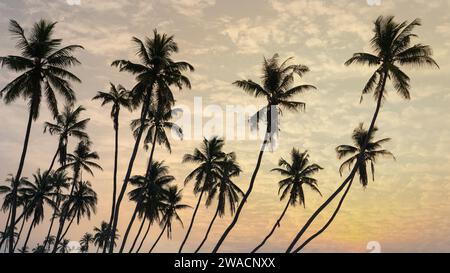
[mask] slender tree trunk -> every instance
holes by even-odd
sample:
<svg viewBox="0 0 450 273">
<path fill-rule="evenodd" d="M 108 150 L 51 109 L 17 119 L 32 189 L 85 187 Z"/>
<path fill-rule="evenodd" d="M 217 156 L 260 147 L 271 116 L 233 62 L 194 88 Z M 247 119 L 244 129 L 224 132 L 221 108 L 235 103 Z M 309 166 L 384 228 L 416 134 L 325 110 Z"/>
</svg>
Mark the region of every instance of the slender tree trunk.
<svg viewBox="0 0 450 273">
<path fill-rule="evenodd" d="M 4 237 L 7 236 L 7 233 L 10 220 L 11 216 L 12 208 L 11 210 L 11 206 L 8 211 L 8 215 L 7 219 L 5 223 L 5 227 L 4 229 L 2 241 L 0 243 L 0 250 L 2 246 L 4 241 Z"/>
<path fill-rule="evenodd" d="M 144 216 L 140 226 L 137 234 L 129 251 L 129 253 L 132 253 L 133 250 L 141 233 L 146 220 L 146 217 Z"/>
<path fill-rule="evenodd" d="M 8 227 L 7 234 L 4 236 L 3 237 L 0 242 L 0 248 L 7 239 L 9 242 L 9 232 L 10 234 L 9 228 L 9 224 L 11 223 L 8 223 Z M 29 209 L 24 209 L 20 215 L 15 221 L 15 225 L 17 225 L 23 218 L 25 214 L 25 212 Z M 9 250 L 9 246 L 8 244 L 7 250 Z"/>
<path fill-rule="evenodd" d="M 194 221 L 198 210 L 203 196 L 205 190 L 204 189 L 205 185 L 204 185 L 201 192 L 197 203 L 193 213 L 191 221 L 184 239 L 179 249 L 178 253 L 181 253 L 184 246 L 188 238 L 190 233 L 193 226 Z M 205 182 L 206 184 L 206 179 Z"/>
<path fill-rule="evenodd" d="M 313 240 L 326 230 L 328 227 L 332 222 L 338 213 L 353 183 L 353 178 L 348 185 L 335 210 L 332 216 L 326 224 L 317 232 L 310 237 L 299 247 L 293 251 L 293 253 L 297 253 L 300 251 Z"/>
<path fill-rule="evenodd" d="M 256 253 L 267 241 L 273 234 L 276 228 L 280 226 L 280 223 L 281 221 L 284 217 L 286 212 L 289 207 L 290 203 L 290 201 L 289 199 L 282 213 L 274 225 L 269 233 L 264 239 L 251 253 Z"/>
<path fill-rule="evenodd" d="M 288 248 L 287 247 L 286 253 L 290 253 L 294 248 L 297 243 L 301 237 L 313 222 L 318 215 L 331 203 L 334 199 L 345 187 L 350 181 L 352 181 L 363 158 L 362 157 L 363 153 L 366 149 L 369 139 L 372 133 L 376 123 L 379 113 L 381 106 L 386 83 L 387 79 L 387 73 L 385 69 L 381 86 L 380 93 L 377 102 L 376 109 L 373 116 L 368 132 L 367 137 L 361 150 L 362 151 L 359 156 L 356 163 L 348 177 L 344 181 L 338 189 L 318 208 L 308 220 L 306 223 L 296 236 Z"/>
<path fill-rule="evenodd" d="M 252 175 L 249 187 L 243 198 L 240 203 L 238 208 L 237 209 L 234 217 L 231 223 L 227 228 L 212 251 L 212 253 L 217 253 L 217 252 L 224 241 L 228 235 L 234 227 L 238 220 L 241 212 L 245 204 L 253 189 L 257 174 L 259 170 L 264 152 L 265 148 L 269 141 L 269 137 L 270 133 L 266 133 L 265 138 L 261 147 L 260 151 L 254 171 Z"/>
<path fill-rule="evenodd" d="M 113 182 L 112 204 L 110 218 L 108 226 L 108 227 L 111 232 L 111 228 L 114 216 L 114 212 L 116 204 L 117 186 L 117 182 L 118 160 L 118 154 L 119 132 L 119 113 L 116 113 L 116 115 L 114 119 L 115 139 L 115 148 L 114 161 Z M 105 243 L 103 247 L 103 253 L 106 253 L 108 243 L 110 239 L 111 238 L 107 238 Z"/>
<path fill-rule="evenodd" d="M 26 218 L 24 217 L 23 217 L 21 226 L 16 240 L 13 250 L 15 251 L 20 239 L 20 235 L 21 236 L 26 220 L 25 222 Z"/>
<path fill-rule="evenodd" d="M 155 242 L 149 251 L 149 253 L 152 253 L 153 250 L 161 238 L 164 233 L 165 230 L 167 226 L 167 221 L 163 228 L 160 234 Z"/>
<path fill-rule="evenodd" d="M 70 221 L 68 226 L 67 227 L 65 231 L 61 236 L 60 241 L 64 239 L 72 224 L 75 218 L 75 215 Z"/>
<path fill-rule="evenodd" d="M 32 230 L 34 226 L 35 220 L 33 219 L 30 225 L 30 227 L 27 234 L 26 239 L 25 241 L 22 249 L 25 251 L 30 237 Z"/>
<path fill-rule="evenodd" d="M 207 240 L 208 237 L 214 223 L 219 212 L 219 207 L 217 207 L 216 211 L 212 219 L 205 235 L 202 241 L 195 251 L 194 253 L 198 253 L 199 251 Z"/>
<path fill-rule="evenodd" d="M 53 168 L 55 162 L 58 154 L 59 152 L 59 146 L 58 144 L 58 149 L 57 149 L 55 154 L 53 158 L 52 159 L 51 163 L 48 169 L 48 170 L 46 177 L 48 174 Z"/>
<path fill-rule="evenodd" d="M 116 201 L 116 206 L 114 212 L 113 226 L 112 224 L 110 241 L 113 242 L 114 240 L 119 218 L 120 210 L 120 206 L 126 192 L 127 187 L 132 171 L 139 147 L 141 140 L 143 132 L 142 128 L 140 128 L 135 143 L 130 159 L 125 177 L 124 178 L 122 187 Z M 143 123 L 147 114 L 149 103 L 149 95 L 147 95 L 146 99 L 142 108 L 140 119 L 141 119 L 141 124 Z M 113 253 L 114 249 L 114 245 L 112 242 L 109 247 L 109 253 Z M 151 92 L 151 89 L 146 92 Z M 153 83 L 150 88 L 152 89 Z"/>
<path fill-rule="evenodd" d="M 119 252 L 120 253 L 122 253 L 126 244 L 127 239 L 138 212 L 138 204 L 136 204 L 136 206 L 131 218 L 131 219 L 124 235 L 121 246 Z"/>
<path fill-rule="evenodd" d="M 30 109 L 27 127 L 24 141 L 23 146 L 22 154 L 21 156 L 19 166 L 15 178 L 16 181 L 13 186 L 12 197 L 12 210 L 10 222 L 9 247 L 9 252 L 13 254 L 14 248 L 14 233 L 16 221 L 17 197 L 17 190 L 19 182 L 21 178 L 24 165 L 30 136 L 33 118 L 33 110 L 32 112 L 33 107 L 30 107 Z"/>
<path fill-rule="evenodd" d="M 54 220 L 56 219 L 57 210 L 59 209 L 60 205 L 60 201 L 59 189 L 57 189 L 58 195 L 57 193 L 56 202 L 56 207 L 55 207 L 51 218 L 51 222 L 48 230 L 46 239 L 50 237 L 52 229 L 54 224 Z M 45 239 L 44 246 L 44 250 L 46 247 L 48 242 Z"/>
<path fill-rule="evenodd" d="M 140 253 L 139 252 L 145 241 L 145 239 L 146 239 L 151 227 L 151 223 L 152 225 L 151 221 L 149 221 L 147 229 L 137 250 L 136 253 Z"/>
<path fill-rule="evenodd" d="M 148 165 L 146 173 L 146 177 L 148 177 L 151 169 L 151 165 L 153 160 L 153 157 L 155 149 L 157 137 L 156 128 L 155 130 L 152 142 L 152 148 L 150 154 Z"/>
</svg>

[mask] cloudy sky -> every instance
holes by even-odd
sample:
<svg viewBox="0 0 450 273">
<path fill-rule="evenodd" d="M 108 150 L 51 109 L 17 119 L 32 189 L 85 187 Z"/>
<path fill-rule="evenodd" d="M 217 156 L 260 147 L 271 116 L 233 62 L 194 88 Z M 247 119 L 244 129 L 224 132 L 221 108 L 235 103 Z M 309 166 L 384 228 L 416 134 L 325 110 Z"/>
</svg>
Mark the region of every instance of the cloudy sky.
<svg viewBox="0 0 450 273">
<path fill-rule="evenodd" d="M 89 221 L 85 220 L 67 235 L 72 240 L 76 240 L 109 217 L 113 158 L 113 131 L 108 109 L 90 100 L 98 90 L 107 90 L 109 81 L 131 87 L 134 82 L 132 77 L 109 66 L 114 59 L 135 59 L 131 38 L 150 36 L 153 29 L 175 35 L 181 51 L 174 58 L 189 61 L 197 70 L 190 74 L 192 90 L 175 91 L 177 103 L 193 107 L 195 97 L 202 98 L 203 106 L 216 105 L 222 107 L 256 105 L 261 103 L 230 84 L 235 80 L 247 78 L 258 80 L 263 57 L 279 53 L 282 58 L 294 57 L 294 62 L 309 65 L 311 72 L 296 82 L 314 84 L 319 90 L 297 98 L 307 103 L 307 111 L 303 113 L 285 113 L 282 118 L 279 147 L 272 152 L 265 154 L 254 191 L 245 208 L 239 222 L 222 247 L 221 251 L 249 251 L 266 235 L 284 206 L 277 196 L 279 176 L 270 172 L 281 156 L 287 158 L 292 147 L 310 151 L 312 160 L 325 168 L 317 177 L 323 195 L 328 197 L 341 182 L 334 147 L 349 143 L 352 130 L 361 122 L 368 123 L 374 109 L 373 99 L 369 96 L 360 104 L 360 91 L 370 75 L 371 69 L 359 67 L 346 67 L 342 64 L 355 52 L 367 51 L 373 22 L 380 15 L 395 15 L 398 20 L 412 20 L 419 16 L 423 21 L 423 26 L 417 29 L 421 42 L 432 45 L 440 70 L 406 70 L 412 79 L 412 101 L 404 101 L 393 92 L 389 93 L 378 122 L 378 138 L 392 137 L 386 148 L 395 154 L 397 160 L 380 160 L 376 166 L 376 180 L 366 189 L 355 183 L 339 216 L 325 234 L 312 243 L 306 250 L 312 252 L 366 252 L 368 242 L 377 241 L 385 252 L 450 252 L 450 155 L 450 115 L 448 110 L 450 85 L 450 34 L 449 1 L 401 0 L 362 0 L 342 1 L 306 0 L 300 1 L 266 0 L 241 1 L 197 0 L 140 1 L 136 0 L 81 0 L 80 5 L 68 5 L 78 1 L 1 0 L 0 5 L 0 55 L 18 54 L 8 32 L 8 19 L 15 19 L 27 29 L 40 18 L 57 21 L 56 36 L 63 38 L 65 43 L 84 45 L 85 50 L 77 54 L 83 65 L 72 70 L 84 81 L 76 86 L 78 103 L 88 108 L 84 116 L 92 118 L 88 130 L 105 171 L 86 178 L 91 181 L 99 195 L 98 213 Z M 27 118 L 27 109 L 24 102 L 18 101 L 12 104 L 0 106 L 0 177 L 2 181 L 17 169 Z M 306 190 L 306 209 L 295 207 L 289 210 L 280 228 L 265 247 L 263 251 L 283 252 L 301 226 L 324 199 L 313 192 Z M 41 115 L 33 127 L 24 173 L 28 177 L 38 169 L 48 166 L 57 144 L 55 137 L 43 133 L 43 123 L 51 118 L 43 103 Z M 155 158 L 166 162 L 181 188 L 185 176 L 194 166 L 181 163 L 182 155 L 192 151 L 201 141 L 194 139 L 182 141 L 173 140 L 171 156 L 162 148 L 157 148 Z M 259 140 L 230 140 L 225 145 L 225 151 L 235 151 L 245 173 L 236 181 L 243 189 L 247 187 L 260 145 Z M 123 112 L 120 151 L 120 177 L 124 174 L 133 140 L 127 123 L 138 114 Z M 202 208 L 185 250 L 194 250 L 205 231 L 215 210 Z M 180 226 L 176 226 L 173 241 L 163 239 L 156 251 L 177 251 L 183 233 Z M 204 249 L 209 251 L 230 221 L 228 216 L 217 222 Z M 132 212 L 132 204 L 125 204 L 118 229 L 123 232 Z M 148 155 L 143 149 L 139 154 L 133 173 L 138 174 L 144 170 Z M 38 227 L 31 240 L 32 246 L 41 241 L 48 226 L 47 220 Z M 0 73 L 0 87 L 4 86 L 16 76 L 3 68 Z M 184 188 L 184 202 L 196 205 L 190 184 Z M 155 225 L 146 244 L 150 246 L 160 230 Z M 311 229 L 318 230 L 327 218 L 328 210 Z M 191 210 L 181 214 L 185 224 L 189 223 Z M 2 227 L 6 217 L 2 213 L 0 220 Z"/>
</svg>

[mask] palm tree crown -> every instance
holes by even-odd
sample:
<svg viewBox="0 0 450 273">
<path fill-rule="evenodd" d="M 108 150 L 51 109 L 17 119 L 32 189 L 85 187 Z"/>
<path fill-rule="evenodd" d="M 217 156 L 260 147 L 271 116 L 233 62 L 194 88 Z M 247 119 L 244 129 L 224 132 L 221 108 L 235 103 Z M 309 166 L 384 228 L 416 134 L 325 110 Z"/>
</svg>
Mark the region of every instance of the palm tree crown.
<svg viewBox="0 0 450 273">
<path fill-rule="evenodd" d="M 108 92 L 99 91 L 96 96 L 93 97 L 93 100 L 102 100 L 102 106 L 108 104 L 112 104 L 111 113 L 110 115 L 114 122 L 114 129 L 117 130 L 118 128 L 118 117 L 121 107 L 124 107 L 131 110 L 130 92 L 121 85 L 120 84 L 116 86 L 112 83 L 110 83 L 110 91 Z"/>
</svg>

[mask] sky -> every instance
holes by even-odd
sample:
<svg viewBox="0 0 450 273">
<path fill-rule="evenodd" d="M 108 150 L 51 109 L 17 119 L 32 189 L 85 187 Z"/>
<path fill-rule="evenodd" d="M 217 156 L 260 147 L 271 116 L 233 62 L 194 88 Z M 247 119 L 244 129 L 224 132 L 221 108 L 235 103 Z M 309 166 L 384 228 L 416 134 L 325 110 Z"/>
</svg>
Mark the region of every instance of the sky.
<svg viewBox="0 0 450 273">
<path fill-rule="evenodd" d="M 287 159 L 293 147 L 310 152 L 310 160 L 325 168 L 316 176 L 323 197 L 306 189 L 306 207 L 291 207 L 276 232 L 262 250 L 266 252 L 283 252 L 311 214 L 342 182 L 338 169 L 341 162 L 336 158 L 335 146 L 350 143 L 352 130 L 361 122 L 369 123 L 375 107 L 374 99 L 369 95 L 360 103 L 360 92 L 373 71 L 369 68 L 344 66 L 344 62 L 355 52 L 370 51 L 369 43 L 374 20 L 380 15 L 394 15 L 398 21 L 421 18 L 424 25 L 416 30 L 420 42 L 431 45 L 440 69 L 404 69 L 412 79 L 411 101 L 404 101 L 388 87 L 388 95 L 377 123 L 377 138 L 393 138 L 385 147 L 395 155 L 396 160 L 380 159 L 376 165 L 376 179 L 366 189 L 355 183 L 340 213 L 329 229 L 306 248 L 305 252 L 368 252 L 368 242 L 377 242 L 383 252 L 450 252 L 450 155 L 450 115 L 448 108 L 450 101 L 450 34 L 449 1 L 401 0 L 354 0 L 350 1 L 300 0 L 296 1 L 274 0 L 231 1 L 215 0 L 185 0 L 149 1 L 127 0 L 73 1 L 1 0 L 0 5 L 0 56 L 18 53 L 8 32 L 8 19 L 16 19 L 27 31 L 35 21 L 44 18 L 58 22 L 55 35 L 63 39 L 65 44 L 82 44 L 86 49 L 77 53 L 82 65 L 71 70 L 83 80 L 75 88 L 79 104 L 88 109 L 82 116 L 91 118 L 88 130 L 104 171 L 96 171 L 94 177 L 83 176 L 93 184 L 99 196 L 97 212 L 90 220 L 85 219 L 68 233 L 69 240 L 77 240 L 109 217 L 110 212 L 114 138 L 110 109 L 90 100 L 99 90 L 108 90 L 110 81 L 131 88 L 135 82 L 133 77 L 110 66 L 114 59 L 137 60 L 131 38 L 151 36 L 153 29 L 173 35 L 181 50 L 173 58 L 190 62 L 197 69 L 188 75 L 192 83 L 192 89 L 174 90 L 177 103 L 193 109 L 195 98 L 201 99 L 204 108 L 212 105 L 220 107 L 257 105 L 265 102 L 251 97 L 230 83 L 242 79 L 259 80 L 263 58 L 278 53 L 282 59 L 293 57 L 293 63 L 308 65 L 311 71 L 295 83 L 316 85 L 318 90 L 297 97 L 308 105 L 304 113 L 282 113 L 278 147 L 264 156 L 254 189 L 237 224 L 221 248 L 224 252 L 247 252 L 253 249 L 269 231 L 286 204 L 279 200 L 277 182 L 282 178 L 269 171 L 276 166 L 280 156 Z M 25 102 L 19 100 L 9 105 L 0 104 L 0 182 L 17 170 L 28 115 Z M 43 123 L 52 119 L 43 103 L 39 119 L 34 123 L 23 175 L 29 177 L 39 168 L 47 168 L 56 149 L 57 138 L 43 133 Z M 181 140 L 173 139 L 171 155 L 162 147 L 156 147 L 155 159 L 165 161 L 180 188 L 194 165 L 181 163 L 183 154 L 192 152 L 201 142 L 199 137 Z M 235 182 L 246 191 L 258 154 L 260 141 L 228 139 L 223 150 L 235 152 L 244 172 Z M 121 116 L 119 177 L 123 177 L 133 145 L 133 139 L 128 123 L 139 114 L 123 111 Z M 205 232 L 214 212 L 214 206 L 207 209 L 202 205 L 185 250 L 194 251 Z M 177 250 L 185 232 L 180 225 L 175 225 L 172 241 L 164 237 L 155 252 L 172 252 Z M 210 251 L 232 218 L 228 215 L 217 221 L 203 250 Z M 37 227 L 30 240 L 31 247 L 42 241 L 49 224 L 47 219 Z M 118 232 L 124 231 L 134 207 L 127 201 L 122 209 Z M 141 148 L 132 174 L 142 173 L 147 163 L 148 152 Z M 196 202 L 191 183 L 183 187 L 184 203 L 194 206 Z M 0 87 L 4 86 L 15 77 L 13 72 L 1 68 Z M 310 232 L 320 229 L 332 211 L 326 210 L 311 227 Z M 154 226 L 146 243 L 148 249 L 160 231 L 158 226 Z M 192 209 L 180 213 L 186 227 L 189 223 Z M 198 114 L 204 123 L 211 119 L 206 110 Z M 6 219 L 6 214 L 0 214 L 1 227 Z M 70 145 L 72 150 L 77 141 L 72 139 Z M 137 223 L 132 232 L 132 238 L 137 230 Z"/>
</svg>

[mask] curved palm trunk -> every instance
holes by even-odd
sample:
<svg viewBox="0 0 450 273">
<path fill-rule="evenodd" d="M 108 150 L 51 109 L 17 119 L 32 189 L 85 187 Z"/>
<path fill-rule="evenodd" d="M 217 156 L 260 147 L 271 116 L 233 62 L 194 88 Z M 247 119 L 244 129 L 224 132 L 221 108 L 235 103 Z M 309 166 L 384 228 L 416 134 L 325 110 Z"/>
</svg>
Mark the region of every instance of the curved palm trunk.
<svg viewBox="0 0 450 273">
<path fill-rule="evenodd" d="M 167 221 L 163 228 L 160 234 L 155 242 L 149 251 L 149 253 L 152 253 L 153 250 L 161 238 L 164 233 L 165 230 L 167 226 Z"/>
<path fill-rule="evenodd" d="M 287 247 L 286 253 L 290 253 L 293 249 L 301 237 L 306 231 L 315 219 L 334 199 L 345 187 L 350 181 L 352 181 L 362 160 L 362 152 L 358 158 L 356 163 L 348 177 L 344 181 L 338 189 L 318 208 L 308 220 L 306 223 L 296 236 L 288 248 Z M 382 101 L 384 90 L 385 92 L 385 87 L 387 79 L 387 74 L 385 70 L 383 80 L 381 84 L 380 94 L 377 101 L 376 109 L 373 116 L 368 132 L 367 137 L 362 147 L 361 151 L 365 151 L 369 140 L 369 138 L 372 133 L 381 108 Z"/>
<path fill-rule="evenodd" d="M 297 253 L 300 251 L 313 240 L 326 230 L 335 218 L 339 211 L 351 187 L 353 182 L 353 180 L 351 180 L 346 189 L 337 206 L 332 216 L 326 224 L 317 232 L 310 237 L 299 247 L 293 251 L 293 253 Z"/>
<path fill-rule="evenodd" d="M 196 215 L 202 199 L 204 193 L 204 189 L 202 189 L 202 190 L 195 208 L 193 213 L 191 221 L 184 239 L 179 249 L 178 253 L 181 253 L 184 246 L 188 238 L 192 228 Z"/>
<path fill-rule="evenodd" d="M 23 246 L 23 250 L 27 250 L 26 249 L 31 233 L 34 226 L 35 221 L 34 218 L 30 225 L 30 227 L 27 234 L 26 239 Z"/>
<path fill-rule="evenodd" d="M 13 250 L 15 251 L 17 247 L 18 243 L 20 239 L 20 237 L 22 233 L 26 220 L 26 219 L 27 218 L 23 217 L 21 226 L 16 240 Z"/>
<path fill-rule="evenodd" d="M 120 213 L 120 206 L 125 194 L 130 177 L 137 154 L 141 140 L 143 132 L 142 128 L 141 128 L 137 137 L 135 143 L 130 159 L 127 170 L 120 193 L 119 194 L 116 201 L 116 206 L 114 211 L 114 215 L 113 224 L 111 230 L 111 234 L 110 241 L 113 242 L 114 240 Z M 144 121 L 148 110 L 149 96 L 147 95 L 142 109 L 140 119 L 141 117 L 141 125 Z M 112 242 L 109 246 L 109 253 L 113 253 L 114 249 L 114 245 Z M 151 90 L 146 91 L 151 93 Z M 152 83 L 151 88 L 154 87 Z"/>
<path fill-rule="evenodd" d="M 9 223 L 11 216 L 12 209 L 10 207 L 8 211 L 8 216 L 6 222 L 5 221 L 5 226 L 3 234 L 5 236 L 8 230 Z M 2 237 L 2 241 L 0 243 L 0 250 L 2 246 L 4 241 Z"/>
<path fill-rule="evenodd" d="M 54 164 L 56 161 L 57 156 L 60 150 L 59 148 L 59 144 L 58 146 L 58 149 L 57 149 L 55 154 L 53 158 L 52 159 L 51 163 L 48 169 L 48 171 L 46 175 L 48 175 L 53 168 Z"/>
<path fill-rule="evenodd" d="M 238 208 L 237 209 L 234 217 L 231 223 L 227 228 L 212 251 L 212 253 L 217 253 L 217 252 L 224 241 L 228 235 L 234 227 L 238 220 L 241 212 L 245 204 L 253 189 L 257 174 L 259 170 L 266 145 L 268 144 L 269 138 L 269 134 L 271 133 L 266 133 L 264 141 L 261 147 L 260 151 L 254 171 L 252 175 L 249 187 L 243 198 L 240 203 Z"/>
<path fill-rule="evenodd" d="M 214 223 L 219 212 L 219 207 L 217 207 L 215 214 L 211 221 L 206 233 L 205 236 L 200 244 L 197 248 L 194 253 L 198 253 L 198 252 L 202 247 L 206 241 L 208 237 Z"/>
<path fill-rule="evenodd" d="M 129 253 L 133 253 L 131 252 L 133 251 L 138 239 L 139 238 L 141 233 L 146 220 L 146 216 L 145 218 L 144 216 L 140 226 L 137 234 L 129 251 Z"/>
<path fill-rule="evenodd" d="M 151 168 L 151 164 L 153 160 L 153 157 L 155 149 L 157 137 L 156 130 L 155 130 L 152 142 L 152 148 L 150 154 L 148 165 L 146 173 L 146 176 L 148 176 Z"/>
<path fill-rule="evenodd" d="M 124 235 L 122 243 L 120 248 L 119 253 L 122 253 L 126 243 L 128 237 L 138 212 L 138 205 L 136 205 L 135 209 L 132 216 L 128 226 Z"/>
<path fill-rule="evenodd" d="M 54 224 L 55 218 L 56 220 L 57 211 L 60 206 L 61 199 L 59 194 L 57 194 L 56 201 L 56 205 L 53 212 L 51 221 L 48 232 L 47 233 L 47 237 L 45 238 L 49 238 L 51 234 L 52 229 Z M 48 243 L 47 240 L 45 240 L 43 248 L 45 249 Z M 56 191 L 59 192 L 59 189 Z"/>
<path fill-rule="evenodd" d="M 282 212 L 282 213 L 274 225 L 269 233 L 264 239 L 251 253 L 256 253 L 267 241 L 273 234 L 276 228 L 280 226 L 280 223 L 281 221 L 284 217 L 286 212 L 289 207 L 290 203 L 289 199 L 286 205 L 286 206 Z"/>
<path fill-rule="evenodd" d="M 64 232 L 61 236 L 60 241 L 64 239 L 72 224 L 75 218 L 75 216 L 74 216 L 69 223 L 69 224 Z"/>
<path fill-rule="evenodd" d="M 118 160 L 118 154 L 119 132 L 119 114 L 118 112 L 114 118 L 115 138 L 115 147 L 114 160 L 113 181 L 113 187 L 112 200 L 111 213 L 109 222 L 108 226 L 110 231 L 113 223 L 114 213 L 115 208 L 116 204 L 117 186 L 117 182 Z M 105 243 L 103 247 L 103 253 L 105 253 L 107 249 L 108 241 L 109 243 L 110 238 L 107 238 Z"/>
<path fill-rule="evenodd" d="M 20 160 L 19 166 L 15 177 L 16 181 L 13 186 L 12 197 L 12 210 L 10 222 L 9 247 L 9 252 L 13 254 L 14 248 L 14 233 L 16 221 L 17 199 L 17 189 L 18 183 L 21 177 L 25 161 L 29 140 L 31 129 L 33 117 L 33 113 L 32 111 L 33 107 L 30 107 L 29 115 L 26 132 L 24 141 L 23 146 L 22 154 Z"/>
<path fill-rule="evenodd" d="M 137 253 L 139 253 L 140 250 L 145 241 L 150 230 L 152 224 L 151 221 L 149 223 L 146 231 L 143 238 L 142 239 L 140 244 L 136 252 Z"/>
</svg>

